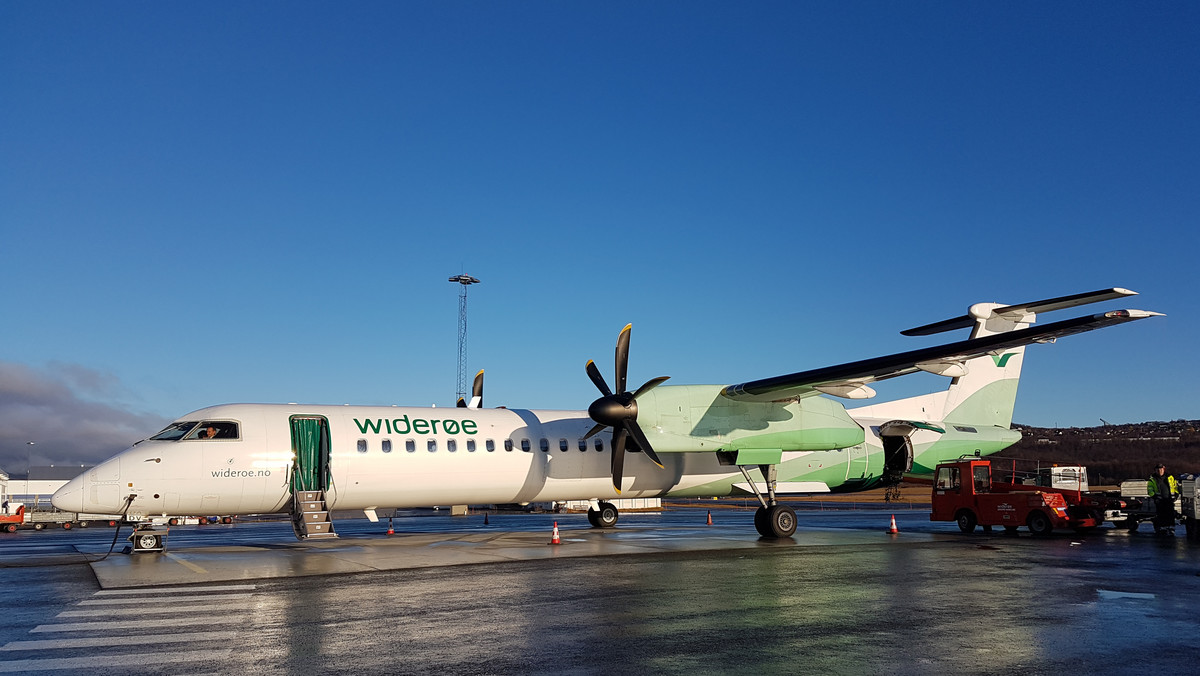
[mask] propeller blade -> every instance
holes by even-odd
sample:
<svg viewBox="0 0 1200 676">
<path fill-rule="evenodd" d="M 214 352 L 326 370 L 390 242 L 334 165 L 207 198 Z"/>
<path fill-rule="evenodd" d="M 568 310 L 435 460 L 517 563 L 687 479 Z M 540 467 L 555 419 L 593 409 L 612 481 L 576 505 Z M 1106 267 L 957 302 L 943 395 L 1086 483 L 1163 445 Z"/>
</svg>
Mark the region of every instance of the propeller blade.
<svg viewBox="0 0 1200 676">
<path fill-rule="evenodd" d="M 626 388 L 628 361 L 628 353 L 631 329 L 631 324 L 627 324 L 621 332 L 618 338 L 615 355 L 616 371 L 616 380 L 615 385 L 617 394 L 625 393 Z"/>
<path fill-rule="evenodd" d="M 456 407 L 459 408 L 466 408 L 467 404 L 465 400 L 464 399 L 460 397 L 457 401 Z"/>
<path fill-rule="evenodd" d="M 627 434 L 625 426 L 616 429 L 613 438 L 611 462 L 611 466 L 614 488 L 619 494 L 621 491 L 621 486 L 624 456 Z"/>
<path fill-rule="evenodd" d="M 639 446 L 642 452 L 660 468 L 664 468 L 663 464 L 657 455 L 653 450 L 648 440 L 640 428 L 635 421 L 626 419 L 623 426 L 633 438 L 633 441 Z"/>
<path fill-rule="evenodd" d="M 607 427 L 607 425 L 600 423 L 598 423 L 585 434 L 583 438 L 585 439 L 589 439 L 593 436 Z"/>
<path fill-rule="evenodd" d="M 611 396 L 612 392 L 609 388 L 603 377 L 600 373 L 593 360 L 587 362 L 586 370 L 589 377 L 604 396 Z"/>
<path fill-rule="evenodd" d="M 635 400 L 642 395 L 648 392 L 667 380 L 669 379 L 669 376 L 661 376 L 663 377 L 658 377 L 646 382 L 634 393 L 633 397 Z"/>
</svg>

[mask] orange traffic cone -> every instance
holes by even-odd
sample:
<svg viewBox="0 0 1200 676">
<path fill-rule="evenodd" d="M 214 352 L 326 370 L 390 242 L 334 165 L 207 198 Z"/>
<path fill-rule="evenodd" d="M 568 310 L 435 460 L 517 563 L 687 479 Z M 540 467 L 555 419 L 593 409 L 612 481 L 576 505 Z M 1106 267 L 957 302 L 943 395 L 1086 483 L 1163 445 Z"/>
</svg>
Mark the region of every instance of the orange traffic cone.
<svg viewBox="0 0 1200 676">
<path fill-rule="evenodd" d="M 552 539 L 550 544 L 555 545 L 561 544 L 561 542 L 557 523 L 555 520 L 552 535 Z"/>
<path fill-rule="evenodd" d="M 706 525 L 710 525 L 709 526 L 713 525 L 713 522 L 711 514 L 711 510 L 709 510 L 707 516 L 707 520 Z"/>
<path fill-rule="evenodd" d="M 885 533 L 892 534 L 898 534 L 899 532 L 896 523 L 894 513 L 891 518 L 890 528 Z"/>
</svg>

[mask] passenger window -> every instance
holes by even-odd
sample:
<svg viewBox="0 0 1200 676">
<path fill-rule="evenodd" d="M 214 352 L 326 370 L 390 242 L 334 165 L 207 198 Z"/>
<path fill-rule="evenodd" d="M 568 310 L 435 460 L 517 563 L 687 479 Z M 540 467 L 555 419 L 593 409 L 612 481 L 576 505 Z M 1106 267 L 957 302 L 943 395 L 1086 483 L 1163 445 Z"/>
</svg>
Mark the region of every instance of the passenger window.
<svg viewBox="0 0 1200 676">
<path fill-rule="evenodd" d="M 549 452 L 549 442 L 547 438 L 542 438 L 539 442 L 539 447 L 542 452 Z"/>
<path fill-rule="evenodd" d="M 495 445 L 494 440 L 490 439 L 485 439 L 485 448 L 487 452 L 495 452 Z"/>
<path fill-rule="evenodd" d="M 415 441 L 412 439 L 408 439 L 405 441 L 406 451 L 410 453 L 415 452 Z"/>
<path fill-rule="evenodd" d="M 513 440 L 510 438 L 504 440 L 504 445 L 505 451 L 510 452 L 514 450 Z"/>
<path fill-rule="evenodd" d="M 390 453 L 392 449 L 392 443 L 390 439 L 383 439 L 382 442 L 382 452 L 386 453 Z"/>
<path fill-rule="evenodd" d="M 604 448 L 603 447 L 603 440 L 597 436 L 594 440 L 594 447 L 597 452 L 603 452 Z"/>
<path fill-rule="evenodd" d="M 585 452 L 587 451 L 587 440 L 582 437 L 578 439 L 578 450 Z"/>
<path fill-rule="evenodd" d="M 559 445 L 560 451 L 565 452 L 569 450 L 569 444 L 566 438 L 560 438 Z"/>
<path fill-rule="evenodd" d="M 429 439 L 427 442 L 427 450 L 432 453 L 437 451 L 437 443 L 436 439 Z"/>
<path fill-rule="evenodd" d="M 365 439 L 359 439 L 357 442 L 357 449 L 359 453 L 366 453 L 368 449 L 367 442 Z"/>
<path fill-rule="evenodd" d="M 447 451 L 452 453 L 457 451 L 457 444 L 455 439 L 449 439 L 446 444 L 447 448 Z"/>
<path fill-rule="evenodd" d="M 520 445 L 523 452 L 531 452 L 531 443 L 529 439 L 523 438 Z"/>
<path fill-rule="evenodd" d="M 472 453 L 476 451 L 476 443 L 474 439 L 470 439 L 466 441 L 467 445 L 467 451 Z"/>
</svg>

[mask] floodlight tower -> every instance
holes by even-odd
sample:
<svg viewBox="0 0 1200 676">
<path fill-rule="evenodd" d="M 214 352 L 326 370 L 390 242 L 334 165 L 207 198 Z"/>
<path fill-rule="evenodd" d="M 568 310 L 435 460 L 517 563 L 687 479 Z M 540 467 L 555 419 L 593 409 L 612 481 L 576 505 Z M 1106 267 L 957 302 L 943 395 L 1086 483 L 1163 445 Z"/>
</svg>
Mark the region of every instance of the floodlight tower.
<svg viewBox="0 0 1200 676">
<path fill-rule="evenodd" d="M 459 303 L 457 373 L 457 385 L 456 400 L 465 398 L 467 394 L 465 376 L 465 344 L 467 325 L 466 305 L 467 301 L 467 287 L 472 284 L 480 283 L 480 280 L 465 274 L 449 277 L 448 282 L 460 284 L 462 288 L 459 297 Z"/>
</svg>

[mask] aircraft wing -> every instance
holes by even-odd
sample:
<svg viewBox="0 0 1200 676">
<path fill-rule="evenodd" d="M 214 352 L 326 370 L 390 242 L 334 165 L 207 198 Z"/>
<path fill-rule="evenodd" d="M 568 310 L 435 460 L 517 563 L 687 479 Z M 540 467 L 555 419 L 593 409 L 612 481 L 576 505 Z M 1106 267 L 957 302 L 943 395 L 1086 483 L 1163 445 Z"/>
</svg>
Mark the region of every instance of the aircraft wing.
<svg viewBox="0 0 1200 676">
<path fill-rule="evenodd" d="M 867 383 L 923 371 L 949 376 L 962 375 L 954 368 L 962 369 L 962 362 L 989 354 L 998 355 L 1006 350 L 1037 342 L 1041 343 L 1052 342 L 1058 338 L 1161 314 L 1139 310 L 1116 310 L 927 348 L 726 386 L 721 395 L 734 399 L 752 401 L 773 401 L 817 395 L 822 393 L 849 398 L 866 398 L 874 395 Z"/>
</svg>

